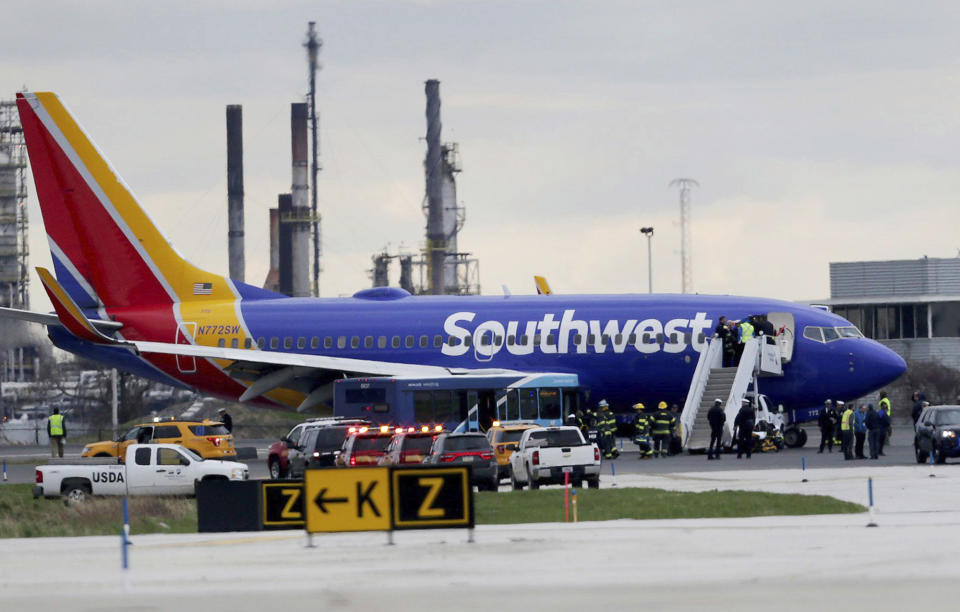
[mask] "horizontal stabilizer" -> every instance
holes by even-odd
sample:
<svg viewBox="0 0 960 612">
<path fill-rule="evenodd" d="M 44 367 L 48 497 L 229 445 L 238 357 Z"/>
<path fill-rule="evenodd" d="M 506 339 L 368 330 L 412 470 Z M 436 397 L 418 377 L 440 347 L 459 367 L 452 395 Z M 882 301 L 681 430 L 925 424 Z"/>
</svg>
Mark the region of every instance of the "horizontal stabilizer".
<svg viewBox="0 0 960 612">
<path fill-rule="evenodd" d="M 98 344 L 123 344 L 123 343 L 100 332 L 96 327 L 86 316 L 56 279 L 47 269 L 38 267 L 37 271 L 44 287 L 53 305 L 60 323 L 75 336 L 83 340 Z"/>
</svg>

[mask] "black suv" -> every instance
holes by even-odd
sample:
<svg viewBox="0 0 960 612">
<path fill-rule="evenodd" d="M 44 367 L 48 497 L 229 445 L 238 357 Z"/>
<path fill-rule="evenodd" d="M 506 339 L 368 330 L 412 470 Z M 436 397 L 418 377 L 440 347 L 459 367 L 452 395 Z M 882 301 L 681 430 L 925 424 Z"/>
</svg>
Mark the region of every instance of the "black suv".
<svg viewBox="0 0 960 612">
<path fill-rule="evenodd" d="M 471 469 L 471 484 L 477 486 L 479 490 L 497 491 L 499 486 L 499 480 L 497 476 L 497 463 L 492 445 L 483 433 L 445 433 L 439 435 L 434 441 L 428 457 L 424 459 L 424 463 L 443 465 L 468 465 Z"/>
<path fill-rule="evenodd" d="M 914 444 L 917 462 L 922 464 L 928 461 L 932 452 L 937 463 L 944 463 L 947 457 L 955 457 L 960 456 L 960 414 L 960 406 L 952 405 L 950 406 L 929 406 L 923 410 L 916 424 L 916 431 Z"/>
</svg>

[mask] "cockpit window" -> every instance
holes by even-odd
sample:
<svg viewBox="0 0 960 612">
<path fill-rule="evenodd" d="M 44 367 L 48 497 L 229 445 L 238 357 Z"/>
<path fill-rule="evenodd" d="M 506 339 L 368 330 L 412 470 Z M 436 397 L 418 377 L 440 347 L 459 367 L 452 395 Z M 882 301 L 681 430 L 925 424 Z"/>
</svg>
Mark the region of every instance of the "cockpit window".
<svg viewBox="0 0 960 612">
<path fill-rule="evenodd" d="M 821 328 L 811 326 L 807 326 L 804 330 L 803 334 L 805 338 L 818 342 L 823 343 L 823 338 Z"/>
<path fill-rule="evenodd" d="M 856 327 L 851 326 L 847 327 L 842 327 L 836 328 L 841 338 L 860 338 L 864 337 L 862 333 Z"/>
<path fill-rule="evenodd" d="M 821 343 L 828 342 L 843 338 L 864 338 L 862 332 L 854 326 L 838 327 L 822 327 L 806 326 L 803 334 L 805 338 Z"/>
</svg>

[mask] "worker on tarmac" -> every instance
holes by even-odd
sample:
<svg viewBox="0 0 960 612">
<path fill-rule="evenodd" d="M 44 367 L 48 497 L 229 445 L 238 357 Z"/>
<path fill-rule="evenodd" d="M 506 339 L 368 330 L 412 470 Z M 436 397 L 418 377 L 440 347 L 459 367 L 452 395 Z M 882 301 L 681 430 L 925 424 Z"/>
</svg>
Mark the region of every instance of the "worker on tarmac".
<svg viewBox="0 0 960 612">
<path fill-rule="evenodd" d="M 708 448 L 708 460 L 720 459 L 720 455 L 722 439 L 723 427 L 725 423 L 726 417 L 725 413 L 722 407 L 722 400 L 717 398 L 707 414 L 707 419 L 711 429 L 711 436 Z"/>
<path fill-rule="evenodd" d="M 638 446 L 638 459 L 645 459 L 650 458 L 653 454 L 653 443 L 650 436 L 651 426 L 649 418 L 644 412 L 645 408 L 642 403 L 637 403 L 633 407 L 636 412 L 633 420 L 634 430 L 633 442 Z"/>
<path fill-rule="evenodd" d="M 619 449 L 616 448 L 615 440 L 616 424 L 616 420 L 609 408 L 609 404 L 605 400 L 601 400 L 598 405 L 600 410 L 598 418 L 598 428 L 600 439 L 600 445 L 601 451 L 606 459 L 615 459 L 619 454 Z"/>
<path fill-rule="evenodd" d="M 668 410 L 668 406 L 666 402 L 662 401 L 658 403 L 658 409 L 653 418 L 652 431 L 654 446 L 654 456 L 666 457 L 672 432 L 676 424 L 676 420 L 672 413 Z"/>
<path fill-rule="evenodd" d="M 821 438 L 818 453 L 823 453 L 825 445 L 831 454 L 834 442 L 833 435 L 835 425 L 833 419 L 833 403 L 831 399 L 827 399 L 818 417 L 818 425 L 820 430 Z"/>
<path fill-rule="evenodd" d="M 739 341 L 737 349 L 737 360 L 738 364 L 743 352 L 744 348 L 748 341 L 754 337 L 754 327 L 748 319 L 742 320 L 739 325 Z"/>
<path fill-rule="evenodd" d="M 734 423 L 734 427 L 737 441 L 737 458 L 740 459 L 743 454 L 746 454 L 747 459 L 751 458 L 752 451 L 754 442 L 753 437 L 753 431 L 756 420 L 756 415 L 749 398 L 744 398 L 740 409 Z"/>
<path fill-rule="evenodd" d="M 843 411 L 841 417 L 841 430 L 842 448 L 845 460 L 854 460 L 853 449 L 854 415 L 853 404 L 849 404 Z M 840 405 L 843 403 L 839 401 L 836 403 Z"/>
<path fill-rule="evenodd" d="M 891 426 L 887 426 L 884 443 L 889 445 L 892 432 L 892 407 L 891 402 L 886 391 L 880 391 L 879 397 L 878 408 L 879 411 L 885 411 L 887 416 L 891 421 Z"/>
</svg>

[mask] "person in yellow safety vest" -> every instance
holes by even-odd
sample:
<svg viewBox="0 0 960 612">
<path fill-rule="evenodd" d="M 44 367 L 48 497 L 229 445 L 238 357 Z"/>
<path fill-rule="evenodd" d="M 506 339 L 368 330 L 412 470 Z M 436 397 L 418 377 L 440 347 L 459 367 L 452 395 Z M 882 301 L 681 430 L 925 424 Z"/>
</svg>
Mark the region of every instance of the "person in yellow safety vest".
<svg viewBox="0 0 960 612">
<path fill-rule="evenodd" d="M 886 430 L 885 443 L 889 445 L 892 432 L 892 407 L 891 402 L 886 391 L 881 391 L 879 395 L 878 409 L 882 411 L 885 409 L 886 413 L 890 420 L 890 426 L 888 426 Z"/>
<path fill-rule="evenodd" d="M 600 446 L 605 458 L 610 459 L 616 458 L 619 454 L 619 449 L 616 448 L 615 440 L 616 424 L 616 420 L 609 408 L 609 404 L 604 400 L 599 403 L 600 411 L 598 419 L 598 427 L 600 439 Z"/>
<path fill-rule="evenodd" d="M 658 409 L 653 417 L 652 432 L 654 443 L 654 456 L 666 457 L 668 451 L 671 434 L 675 426 L 675 418 L 669 410 L 666 402 L 662 401 L 658 405 Z"/>
<path fill-rule="evenodd" d="M 742 355 L 746 344 L 754 335 L 754 327 L 747 318 L 738 323 L 737 330 L 736 361 L 738 365 Z"/>
<path fill-rule="evenodd" d="M 59 408 L 54 408 L 53 413 L 48 419 L 47 430 L 51 448 L 51 457 L 58 457 L 62 458 L 64 454 L 64 441 L 66 437 L 66 428 L 64 416 L 60 414 Z"/>
<path fill-rule="evenodd" d="M 638 459 L 643 459 L 650 458 L 653 453 L 653 444 L 650 435 L 650 421 L 644 412 L 646 407 L 641 403 L 637 403 L 633 407 L 636 412 L 634 419 L 634 434 L 633 441 L 638 447 Z"/>
<path fill-rule="evenodd" d="M 851 460 L 854 458 L 853 451 L 854 409 L 852 404 L 846 406 L 841 415 L 841 445 L 844 455 L 844 460 Z M 837 404 L 842 404 L 838 400 Z"/>
</svg>

